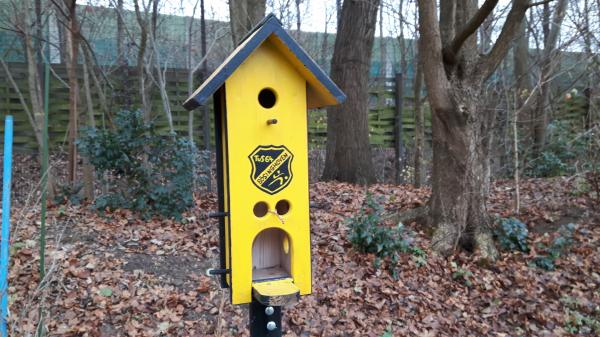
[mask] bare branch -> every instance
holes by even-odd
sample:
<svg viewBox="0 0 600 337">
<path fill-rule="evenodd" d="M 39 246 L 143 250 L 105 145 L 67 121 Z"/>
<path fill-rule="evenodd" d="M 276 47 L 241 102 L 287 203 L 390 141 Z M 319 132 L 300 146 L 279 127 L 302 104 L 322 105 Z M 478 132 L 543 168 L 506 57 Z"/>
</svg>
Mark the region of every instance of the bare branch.
<svg viewBox="0 0 600 337">
<path fill-rule="evenodd" d="M 451 101 L 448 95 L 448 91 L 450 84 L 446 74 L 442 60 L 442 46 L 440 28 L 436 11 L 436 0 L 418 0 L 419 20 L 420 33 L 419 44 L 419 54 L 422 64 L 424 72 L 424 76 L 427 86 L 431 104 L 433 109 L 445 109 L 451 106 Z"/>
<path fill-rule="evenodd" d="M 512 42 L 518 33 L 520 24 L 524 17 L 526 12 L 529 7 L 529 0 L 514 0 L 501 31 L 500 35 L 489 53 L 483 56 L 481 60 L 481 66 L 478 74 L 484 79 L 487 79 L 493 72 L 504 58 L 506 54 L 511 46 Z"/>
<path fill-rule="evenodd" d="M 546 1 L 541 1 L 532 3 L 527 6 L 529 7 L 533 7 L 549 3 L 554 1 L 556 0 L 544 0 Z"/>
<path fill-rule="evenodd" d="M 449 45 L 443 48 L 444 63 L 452 65 L 457 63 L 456 56 L 464 43 L 471 35 L 475 33 L 499 2 L 499 0 L 486 0 L 484 3 L 470 20 L 466 24 L 461 31 L 457 34 Z"/>
</svg>

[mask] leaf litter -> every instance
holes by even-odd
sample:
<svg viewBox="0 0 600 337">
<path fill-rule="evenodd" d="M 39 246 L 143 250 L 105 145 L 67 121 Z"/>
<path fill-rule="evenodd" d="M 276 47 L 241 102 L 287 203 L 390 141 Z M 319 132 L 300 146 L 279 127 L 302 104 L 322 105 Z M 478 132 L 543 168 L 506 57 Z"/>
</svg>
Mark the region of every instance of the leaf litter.
<svg viewBox="0 0 600 337">
<path fill-rule="evenodd" d="M 573 334 L 571 317 L 574 310 L 587 317 L 600 317 L 600 216 L 589 198 L 572 193 L 572 184 L 563 178 L 525 180 L 521 188 L 523 208 L 519 218 L 530 227 L 533 243 L 552 241 L 556 222 L 565 216 L 578 215 L 573 248 L 557 261 L 558 267 L 553 271 L 544 271 L 528 265 L 536 249 L 527 254 L 503 252 L 495 263 L 484 263 L 474 254 L 460 252 L 448 258 L 437 256 L 429 250 L 428 228 L 416 223 L 404 224 L 413 231 L 413 242 L 427 254 L 426 263 L 419 263 L 408 254 L 401 254 L 397 280 L 383 268 L 374 267 L 375 256 L 358 253 L 347 240 L 346 218 L 358 213 L 366 194 L 366 188 L 343 183 L 321 182 L 311 185 L 311 216 L 313 293 L 292 307 L 283 309 L 285 337 L 329 336 L 557 336 Z M 117 210 L 100 216 L 87 206 L 52 206 L 48 213 L 47 278 L 40 289 L 38 242 L 39 212 L 37 208 L 15 206 L 13 221 L 19 224 L 12 237 L 11 265 L 9 278 L 10 310 L 9 325 L 12 336 L 33 336 L 40 316 L 40 303 L 48 336 L 248 336 L 247 306 L 231 306 L 227 290 L 219 289 L 217 278 L 205 276 L 205 269 L 218 263 L 218 233 L 216 221 L 206 215 L 216 209 L 216 196 L 210 195 L 196 196 L 194 209 L 186 214 L 183 222 L 160 219 L 143 220 L 127 210 Z M 384 196 L 386 210 L 391 214 L 426 204 L 429 189 L 379 184 L 367 188 L 371 194 Z M 501 181 L 494 184 L 488 208 L 493 217 L 513 217 L 511 181 Z M 457 268 L 463 271 L 469 282 L 461 282 L 456 278 Z M 594 329 L 581 327 L 576 333 L 594 335 Z"/>
</svg>

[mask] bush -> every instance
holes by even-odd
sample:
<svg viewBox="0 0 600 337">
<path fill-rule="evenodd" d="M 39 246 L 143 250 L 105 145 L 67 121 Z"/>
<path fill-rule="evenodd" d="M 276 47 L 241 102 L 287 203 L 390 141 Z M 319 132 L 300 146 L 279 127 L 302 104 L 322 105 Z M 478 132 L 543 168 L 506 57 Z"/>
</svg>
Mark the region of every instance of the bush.
<svg viewBox="0 0 600 337">
<path fill-rule="evenodd" d="M 140 212 L 144 216 L 160 215 L 179 219 L 182 212 L 192 205 L 192 193 L 195 149 L 187 139 L 173 135 L 160 135 L 154 124 L 145 122 L 140 111 L 133 112 L 121 111 L 114 117 L 114 129 L 102 129 L 89 128 L 82 131 L 82 136 L 79 140 L 79 148 L 81 152 L 95 168 L 100 180 L 109 186 L 109 192 L 98 197 L 95 204 L 98 210 L 122 208 L 130 209 Z"/>
<path fill-rule="evenodd" d="M 417 259 L 416 263 L 422 265 L 425 254 L 422 250 L 412 245 L 407 237 L 405 229 L 402 222 L 395 227 L 386 227 L 381 225 L 383 222 L 384 209 L 379 200 L 375 200 L 369 192 L 358 215 L 348 219 L 347 222 L 349 229 L 349 240 L 358 251 L 365 253 L 373 253 L 377 258 L 375 262 L 378 267 L 382 259 L 389 259 L 390 270 L 395 278 L 397 276 L 396 268 L 400 253 L 411 252 Z"/>
<path fill-rule="evenodd" d="M 500 219 L 500 223 L 495 232 L 498 241 L 503 249 L 509 251 L 513 251 L 517 250 L 528 253 L 529 249 L 527 241 L 528 235 L 528 230 L 526 225 L 520 221 L 514 218 L 504 218 Z"/>
<path fill-rule="evenodd" d="M 548 142 L 539 157 L 533 158 L 529 158 L 528 164 L 526 168 L 526 174 L 530 176 L 541 177 L 550 177 L 564 175 L 573 173 L 573 168 L 570 162 L 576 158 L 576 153 L 581 150 L 578 143 L 573 142 L 574 133 L 567 123 L 555 121 L 549 124 L 547 128 Z"/>
<path fill-rule="evenodd" d="M 538 177 L 549 177 L 565 175 L 571 175 L 583 172 L 600 172 L 600 156 L 598 155 L 600 148 L 600 144 L 597 127 L 578 133 L 575 132 L 569 123 L 556 121 L 550 124 L 547 131 L 548 135 L 548 142 L 538 158 L 529 158 L 525 171 L 526 175 Z"/>
<path fill-rule="evenodd" d="M 545 151 L 541 153 L 541 157 L 534 159 L 530 164 L 532 165 L 528 171 L 529 175 L 537 177 L 551 177 L 563 175 L 569 173 L 569 167 L 566 162 L 566 158 L 559 154 L 552 151 Z"/>
<path fill-rule="evenodd" d="M 83 188 L 83 183 L 74 183 L 73 185 L 69 183 L 63 184 L 59 183 L 56 187 L 56 191 L 53 200 L 56 204 L 64 204 L 69 203 L 73 205 L 79 205 L 83 202 L 83 197 L 81 193 L 80 193 Z"/>
<path fill-rule="evenodd" d="M 557 236 L 549 246 L 541 245 L 539 247 L 544 253 L 535 257 L 533 261 L 534 265 L 542 269 L 550 271 L 556 269 L 556 261 L 573 242 L 573 237 L 576 227 L 575 225 L 571 223 L 561 227 L 558 232 Z"/>
</svg>

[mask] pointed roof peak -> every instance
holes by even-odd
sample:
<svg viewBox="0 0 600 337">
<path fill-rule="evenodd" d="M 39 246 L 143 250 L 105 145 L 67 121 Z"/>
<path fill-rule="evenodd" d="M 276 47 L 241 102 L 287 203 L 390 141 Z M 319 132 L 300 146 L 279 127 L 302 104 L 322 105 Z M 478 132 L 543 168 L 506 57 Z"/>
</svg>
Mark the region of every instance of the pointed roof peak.
<svg viewBox="0 0 600 337">
<path fill-rule="evenodd" d="M 186 109 L 190 110 L 204 104 L 225 82 L 250 55 L 265 41 L 272 36 L 277 40 L 276 46 L 290 62 L 307 81 L 307 108 L 316 108 L 339 104 L 345 101 L 346 96 L 308 54 L 284 29 L 281 22 L 274 14 L 270 13 L 257 24 L 241 41 L 233 52 L 183 104 Z"/>
<path fill-rule="evenodd" d="M 238 46 L 241 44 L 251 36 L 255 31 L 259 29 L 268 22 L 272 23 L 277 24 L 281 27 L 283 27 L 283 26 L 282 22 L 272 13 L 270 13 L 267 15 L 250 30 L 241 40 L 238 44 Z"/>
</svg>

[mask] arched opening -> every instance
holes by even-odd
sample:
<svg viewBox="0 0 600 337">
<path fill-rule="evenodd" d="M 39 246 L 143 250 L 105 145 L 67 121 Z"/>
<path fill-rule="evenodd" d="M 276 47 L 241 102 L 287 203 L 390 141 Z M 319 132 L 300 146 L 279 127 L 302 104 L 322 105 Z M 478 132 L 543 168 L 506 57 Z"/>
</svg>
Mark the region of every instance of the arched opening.
<svg viewBox="0 0 600 337">
<path fill-rule="evenodd" d="M 290 260 L 291 252 L 291 245 L 288 234 L 278 228 L 269 228 L 260 232 L 254 240 L 252 248 L 252 258 L 253 270 L 252 277 L 253 281 L 260 281 L 284 278 L 291 276 L 291 264 Z"/>
</svg>

